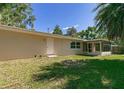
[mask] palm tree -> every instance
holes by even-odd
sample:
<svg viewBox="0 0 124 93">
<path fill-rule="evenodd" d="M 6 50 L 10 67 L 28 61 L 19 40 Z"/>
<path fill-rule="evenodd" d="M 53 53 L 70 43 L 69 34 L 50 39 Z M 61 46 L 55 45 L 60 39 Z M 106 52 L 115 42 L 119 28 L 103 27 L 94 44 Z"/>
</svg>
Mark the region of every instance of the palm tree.
<svg viewBox="0 0 124 93">
<path fill-rule="evenodd" d="M 97 30 L 104 31 L 108 32 L 107 33 L 108 40 L 109 39 L 111 39 L 115 40 L 119 39 L 123 40 L 124 38 L 124 4 L 122 3 L 115 3 L 107 4 L 103 3 L 105 4 L 98 4 L 98 6 L 93 10 L 98 12 L 97 13 L 96 18 L 95 16 Z"/>
</svg>

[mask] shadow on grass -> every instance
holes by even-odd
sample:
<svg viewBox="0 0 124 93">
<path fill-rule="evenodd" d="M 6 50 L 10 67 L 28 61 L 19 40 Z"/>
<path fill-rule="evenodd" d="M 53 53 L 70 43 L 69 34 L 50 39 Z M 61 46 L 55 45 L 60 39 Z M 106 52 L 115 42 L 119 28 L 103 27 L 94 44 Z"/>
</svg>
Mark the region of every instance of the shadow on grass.
<svg viewBox="0 0 124 93">
<path fill-rule="evenodd" d="M 89 89 L 106 88 L 110 89 L 111 88 L 124 88 L 124 61 L 122 60 L 105 60 L 93 59 L 89 59 L 87 60 L 66 60 L 59 63 L 55 63 L 49 66 L 43 67 L 41 67 L 40 71 L 36 74 L 33 75 L 33 80 L 36 82 L 43 81 L 60 80 L 58 79 L 67 77 L 67 84 L 66 82 L 63 88 L 73 89 L 78 88 Z"/>
</svg>

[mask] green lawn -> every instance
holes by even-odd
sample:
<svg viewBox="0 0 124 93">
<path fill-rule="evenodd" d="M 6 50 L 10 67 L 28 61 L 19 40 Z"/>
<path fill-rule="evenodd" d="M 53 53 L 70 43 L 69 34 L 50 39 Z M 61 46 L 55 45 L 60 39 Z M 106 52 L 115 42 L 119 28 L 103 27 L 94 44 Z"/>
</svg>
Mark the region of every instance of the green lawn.
<svg viewBox="0 0 124 93">
<path fill-rule="evenodd" d="M 124 88 L 124 55 L 115 55 L 111 56 L 99 57 L 77 56 L 70 56 L 51 58 L 39 58 L 21 59 L 5 61 L 0 61 L 0 88 L 72 88 L 82 88 L 86 89 L 93 88 Z M 70 64 L 63 60 L 71 60 L 68 62 L 74 62 Z"/>
</svg>

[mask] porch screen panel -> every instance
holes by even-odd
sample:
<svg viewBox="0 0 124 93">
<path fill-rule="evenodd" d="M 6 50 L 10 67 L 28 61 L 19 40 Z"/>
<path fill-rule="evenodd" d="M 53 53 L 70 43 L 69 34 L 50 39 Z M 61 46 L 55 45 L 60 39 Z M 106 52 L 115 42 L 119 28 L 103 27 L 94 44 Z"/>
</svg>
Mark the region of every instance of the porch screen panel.
<svg viewBox="0 0 124 93">
<path fill-rule="evenodd" d="M 103 52 L 110 51 L 111 51 L 111 44 L 107 42 L 103 42 L 102 45 L 102 50 Z"/>
<path fill-rule="evenodd" d="M 95 43 L 95 49 L 96 51 L 100 51 L 100 43 Z"/>
<path fill-rule="evenodd" d="M 83 43 L 83 52 L 87 52 L 87 43 Z"/>
<path fill-rule="evenodd" d="M 88 43 L 88 52 L 92 52 L 92 43 Z"/>
</svg>

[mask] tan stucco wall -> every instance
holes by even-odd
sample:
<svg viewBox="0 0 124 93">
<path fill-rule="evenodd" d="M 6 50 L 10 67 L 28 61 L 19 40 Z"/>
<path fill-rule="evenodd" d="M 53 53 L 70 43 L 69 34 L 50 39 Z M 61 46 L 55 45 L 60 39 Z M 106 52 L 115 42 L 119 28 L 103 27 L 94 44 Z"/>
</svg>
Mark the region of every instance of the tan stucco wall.
<svg viewBox="0 0 124 93">
<path fill-rule="evenodd" d="M 24 34 L 6 31 L 0 31 L 0 60 L 8 59 L 23 58 L 33 57 L 35 55 L 44 55 L 46 52 L 46 39 L 42 37 L 32 35 L 28 35 Z"/>
<path fill-rule="evenodd" d="M 60 39 L 54 38 L 54 44 L 55 54 L 60 55 L 69 55 L 82 54 L 83 53 L 82 42 L 81 43 L 81 48 L 79 49 L 71 49 L 70 47 L 70 43 L 74 40 Z"/>
<path fill-rule="evenodd" d="M 0 60 L 14 59 L 21 58 L 27 58 L 34 57 L 34 55 L 46 55 L 50 53 L 50 54 L 52 53 L 56 55 L 66 55 L 64 56 L 68 55 L 83 54 L 83 43 L 82 41 L 66 39 L 62 38 L 64 39 L 49 37 L 48 37 L 33 35 L 21 33 L 14 32 L 8 31 L 1 31 L 0 29 Z M 74 41 L 77 41 L 81 43 L 81 45 L 80 49 L 71 49 L 70 47 L 70 43 Z M 98 56 L 99 54 L 104 55 L 109 55 L 112 53 L 110 52 L 102 52 L 100 53 L 99 51 Z M 97 55 L 97 53 L 93 53 L 93 55 Z M 49 45 L 48 43 L 47 41 L 49 41 Z M 51 51 L 48 53 L 46 52 Z M 51 42 L 52 41 L 54 42 Z"/>
<path fill-rule="evenodd" d="M 21 58 L 27 58 L 34 57 L 34 55 L 46 55 L 47 53 L 47 48 L 49 52 L 51 46 L 52 46 L 51 43 L 49 44 L 48 45 L 50 45 L 50 47 L 47 46 L 47 41 L 50 38 L 50 40 L 53 39 L 53 47 L 54 53 L 52 54 L 59 55 L 67 55 L 82 54 L 83 52 L 83 47 L 82 43 L 83 44 L 80 40 L 79 42 L 81 42 L 81 47 L 80 49 L 71 49 L 70 47 L 70 43 L 75 40 L 63 39 L 46 37 L 42 36 L 31 35 L 27 34 L 14 32 L 8 31 L 4 31 L 0 30 L 0 60 L 14 59 Z"/>
</svg>

